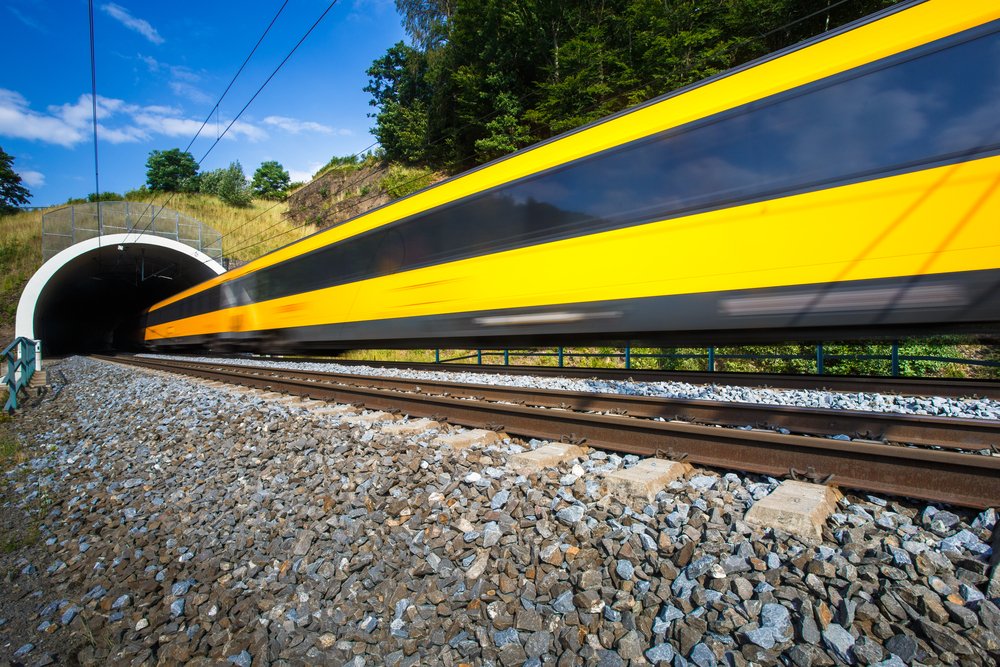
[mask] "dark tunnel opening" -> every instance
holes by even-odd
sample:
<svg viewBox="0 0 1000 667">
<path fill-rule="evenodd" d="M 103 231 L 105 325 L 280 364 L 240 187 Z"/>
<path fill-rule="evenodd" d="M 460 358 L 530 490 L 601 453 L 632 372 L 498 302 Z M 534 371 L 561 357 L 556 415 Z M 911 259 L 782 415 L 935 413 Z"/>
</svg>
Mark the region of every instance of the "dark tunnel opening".
<svg viewBox="0 0 1000 667">
<path fill-rule="evenodd" d="M 158 245 L 136 243 L 127 245 L 112 244 L 90 251 L 67 262 L 45 284 L 38 298 L 33 317 L 35 338 L 41 341 L 44 355 L 60 355 L 78 353 L 135 350 L 141 347 L 140 315 L 144 308 L 217 275 L 211 266 L 181 251 Z"/>
</svg>

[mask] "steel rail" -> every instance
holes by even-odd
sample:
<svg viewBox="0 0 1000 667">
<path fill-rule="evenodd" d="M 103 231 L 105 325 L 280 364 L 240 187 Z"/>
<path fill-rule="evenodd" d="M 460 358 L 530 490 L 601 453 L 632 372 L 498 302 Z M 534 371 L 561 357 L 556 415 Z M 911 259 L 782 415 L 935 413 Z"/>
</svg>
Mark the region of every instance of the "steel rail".
<svg viewBox="0 0 1000 667">
<path fill-rule="evenodd" d="M 1000 382 L 992 380 L 967 379 L 890 377 L 804 374 L 798 375 L 736 372 L 678 371 L 665 371 L 642 369 L 615 369 L 539 366 L 509 366 L 497 364 L 471 364 L 345 360 L 337 358 L 321 359 L 306 357 L 281 357 L 282 360 L 306 363 L 333 363 L 349 366 L 365 366 L 414 370 L 580 378 L 590 378 L 644 382 L 682 382 L 701 385 L 725 385 L 790 389 L 817 389 L 848 392 L 857 391 L 891 393 L 914 396 L 977 397 L 1000 399 Z"/>
<path fill-rule="evenodd" d="M 595 392 L 579 392 L 378 376 L 359 375 L 186 360 L 178 363 L 207 368 L 218 368 L 237 374 L 266 374 L 275 379 L 298 378 L 322 382 L 374 387 L 397 391 L 432 393 L 459 398 L 515 403 L 539 407 L 618 414 L 624 416 L 775 430 L 783 428 L 793 433 L 809 435 L 847 435 L 853 439 L 967 450 L 996 449 L 1000 443 L 1000 421 L 995 421 L 934 416 L 781 406 L 694 399 L 640 396 Z"/>
<path fill-rule="evenodd" d="M 872 492 L 899 495 L 982 509 L 1000 504 L 1000 457 L 870 443 L 849 442 L 755 430 L 746 430 L 514 405 L 340 384 L 324 384 L 304 379 L 283 379 L 191 365 L 190 361 L 179 367 L 159 360 L 108 358 L 128 364 L 336 402 L 361 404 L 370 409 L 398 409 L 414 416 L 444 416 L 449 422 L 476 428 L 501 428 L 513 435 L 550 440 L 584 441 L 591 446 L 647 456 L 663 455 L 706 466 L 780 476 L 799 470 L 830 479 L 839 486 Z"/>
</svg>

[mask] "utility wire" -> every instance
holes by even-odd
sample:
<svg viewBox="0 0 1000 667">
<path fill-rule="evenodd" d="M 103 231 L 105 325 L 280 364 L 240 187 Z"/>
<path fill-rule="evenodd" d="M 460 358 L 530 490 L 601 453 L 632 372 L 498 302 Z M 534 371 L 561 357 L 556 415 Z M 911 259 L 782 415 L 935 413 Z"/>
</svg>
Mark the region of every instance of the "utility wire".
<svg viewBox="0 0 1000 667">
<path fill-rule="evenodd" d="M 226 87 L 185 149 L 185 152 L 189 151 L 214 114 L 218 115 L 219 108 L 223 100 L 258 49 L 261 44 L 287 5 L 290 0 L 285 0 L 279 8 L 260 37 Z M 316 23 L 310 29 L 271 75 L 243 108 L 237 118 L 244 112 L 249 105 L 303 41 L 322 19 L 337 0 L 334 0 Z M 235 118 L 221 135 L 217 131 L 217 138 L 209 150 L 198 162 L 199 166 L 236 120 Z M 155 210 L 149 222 L 138 234 L 136 238 L 149 229 L 155 220 L 157 214 Z M 172 199 L 176 193 L 171 193 L 160 209 L 161 211 Z M 152 207 L 154 202 L 152 201 L 140 215 L 139 220 Z"/>
<path fill-rule="evenodd" d="M 278 201 L 273 204 L 248 220 L 232 229 L 226 233 L 220 236 L 220 241 L 242 228 L 258 219 L 284 202 Z M 366 147 L 348 157 L 351 159 L 356 159 L 377 145 L 376 141 Z M 340 193 L 341 189 L 338 189 L 334 196 Z M 264 230 L 266 231 L 274 226 L 274 225 Z M 356 179 L 355 184 L 360 180 Z"/>
<path fill-rule="evenodd" d="M 92 94 L 92 108 L 94 151 L 95 185 L 95 193 L 98 215 L 98 250 L 101 245 L 101 236 L 103 232 L 101 217 L 101 202 L 99 182 L 98 128 L 97 119 L 97 95 L 96 72 L 95 37 L 93 0 L 88 0 L 89 25 L 90 55 Z"/>
</svg>

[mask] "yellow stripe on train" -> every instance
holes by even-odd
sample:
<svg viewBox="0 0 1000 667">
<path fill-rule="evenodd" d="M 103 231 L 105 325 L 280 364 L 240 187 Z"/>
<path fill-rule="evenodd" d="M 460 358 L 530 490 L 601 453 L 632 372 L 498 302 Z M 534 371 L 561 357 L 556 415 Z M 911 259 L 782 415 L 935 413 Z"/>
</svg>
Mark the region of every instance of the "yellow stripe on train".
<svg viewBox="0 0 1000 667">
<path fill-rule="evenodd" d="M 188 318 L 146 329 L 146 340 L 236 331 L 282 328 L 523 307 L 920 275 L 1000 268 L 1000 156 L 983 159 L 762 202 L 507 251 L 394 274 Z"/>
</svg>

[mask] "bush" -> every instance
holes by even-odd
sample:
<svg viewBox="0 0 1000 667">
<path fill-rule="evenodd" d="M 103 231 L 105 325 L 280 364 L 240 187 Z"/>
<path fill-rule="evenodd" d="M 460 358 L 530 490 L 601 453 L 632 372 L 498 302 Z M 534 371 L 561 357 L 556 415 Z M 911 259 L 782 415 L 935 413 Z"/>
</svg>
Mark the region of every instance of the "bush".
<svg viewBox="0 0 1000 667">
<path fill-rule="evenodd" d="M 434 174 L 430 169 L 411 168 L 398 165 L 391 165 L 379 184 L 381 189 L 394 199 L 400 198 L 427 187 L 433 182 Z"/>
<path fill-rule="evenodd" d="M 126 198 L 122 195 L 114 192 L 103 192 L 99 193 L 89 193 L 86 200 L 91 203 L 109 201 L 122 201 Z"/>
<path fill-rule="evenodd" d="M 226 168 L 222 168 L 203 173 L 200 178 L 200 189 L 202 193 L 218 196 L 223 202 L 235 207 L 248 207 L 252 202 L 252 197 L 246 177 L 239 161 L 235 161 Z"/>
</svg>

